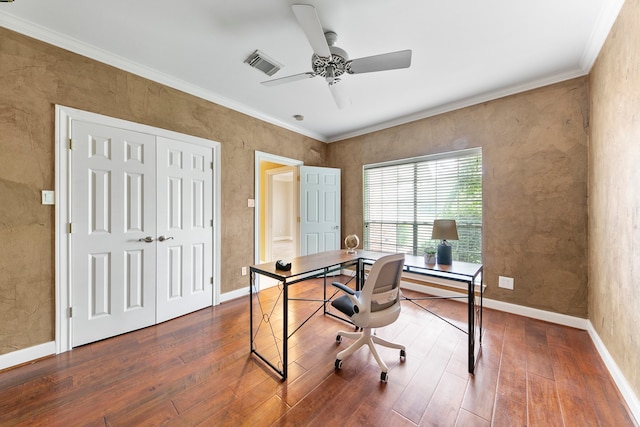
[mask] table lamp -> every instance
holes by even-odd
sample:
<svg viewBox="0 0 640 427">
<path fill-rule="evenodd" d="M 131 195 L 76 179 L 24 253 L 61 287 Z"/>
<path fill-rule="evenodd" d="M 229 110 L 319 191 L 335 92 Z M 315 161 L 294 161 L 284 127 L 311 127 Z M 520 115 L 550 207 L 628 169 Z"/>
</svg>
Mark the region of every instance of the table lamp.
<svg viewBox="0 0 640 427">
<path fill-rule="evenodd" d="M 431 239 L 440 239 L 441 241 L 437 248 L 437 263 L 443 265 L 452 265 L 452 247 L 446 240 L 458 240 L 458 235 L 455 220 L 434 220 Z"/>
</svg>

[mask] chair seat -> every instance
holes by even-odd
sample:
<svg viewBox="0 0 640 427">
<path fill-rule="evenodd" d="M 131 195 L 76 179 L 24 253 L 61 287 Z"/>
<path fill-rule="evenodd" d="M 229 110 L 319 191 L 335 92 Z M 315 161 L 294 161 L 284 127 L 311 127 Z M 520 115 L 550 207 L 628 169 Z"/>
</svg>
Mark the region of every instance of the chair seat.
<svg viewBox="0 0 640 427">
<path fill-rule="evenodd" d="M 333 300 L 331 303 L 332 306 L 347 316 L 352 317 L 355 313 L 354 306 L 356 305 L 352 301 L 347 295 L 345 295 Z M 361 293 L 359 290 L 355 294 L 356 298 L 359 298 Z"/>
</svg>

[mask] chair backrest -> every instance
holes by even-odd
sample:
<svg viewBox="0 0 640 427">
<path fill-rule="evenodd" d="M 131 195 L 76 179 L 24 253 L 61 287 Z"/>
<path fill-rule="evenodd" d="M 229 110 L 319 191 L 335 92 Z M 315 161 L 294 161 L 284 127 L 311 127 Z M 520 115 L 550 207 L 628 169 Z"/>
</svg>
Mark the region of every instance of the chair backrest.
<svg viewBox="0 0 640 427">
<path fill-rule="evenodd" d="M 393 322 L 399 314 L 400 308 L 400 285 L 404 262 L 405 257 L 404 254 L 395 254 L 382 257 L 374 263 L 362 289 L 359 299 L 361 306 L 360 312 L 353 316 L 354 323 L 362 325 L 371 323 L 372 321 L 380 326 L 380 323 L 385 324 Z"/>
</svg>

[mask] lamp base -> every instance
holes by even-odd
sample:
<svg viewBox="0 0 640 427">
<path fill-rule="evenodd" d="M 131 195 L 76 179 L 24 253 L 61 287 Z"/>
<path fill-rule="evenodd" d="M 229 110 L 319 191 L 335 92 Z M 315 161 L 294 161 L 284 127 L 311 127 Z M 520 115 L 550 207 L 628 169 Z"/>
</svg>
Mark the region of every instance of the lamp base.
<svg viewBox="0 0 640 427">
<path fill-rule="evenodd" d="M 444 243 L 440 243 L 437 248 L 437 263 L 443 265 L 452 265 L 452 247 Z"/>
</svg>

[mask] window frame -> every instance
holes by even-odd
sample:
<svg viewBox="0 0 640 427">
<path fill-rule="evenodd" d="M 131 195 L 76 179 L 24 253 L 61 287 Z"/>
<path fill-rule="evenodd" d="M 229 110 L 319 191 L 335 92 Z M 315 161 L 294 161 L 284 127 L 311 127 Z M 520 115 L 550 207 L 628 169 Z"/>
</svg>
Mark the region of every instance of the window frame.
<svg viewBox="0 0 640 427">
<path fill-rule="evenodd" d="M 453 259 L 472 262 L 482 262 L 483 170 L 482 149 L 480 147 L 363 165 L 362 171 L 363 187 L 363 247 L 367 250 L 402 252 L 421 256 L 427 248 L 434 250 L 438 243 L 430 238 L 434 219 L 456 219 L 460 240 L 451 242 L 453 249 Z M 388 207 L 398 216 L 405 216 L 404 220 L 389 221 L 371 220 L 370 194 L 371 185 L 369 185 L 370 171 L 387 168 L 389 173 L 396 173 L 400 176 L 403 172 L 402 166 L 409 166 L 413 168 L 413 182 L 408 168 L 404 169 L 404 174 L 393 183 L 393 179 L 377 184 L 381 191 L 387 182 L 390 188 L 413 185 L 413 218 L 407 221 L 407 216 L 411 216 L 407 206 L 411 206 L 411 199 L 406 198 L 411 191 L 402 192 L 399 188 L 397 197 L 404 197 L 403 202 L 391 202 Z M 458 169 L 454 179 L 445 179 L 445 183 L 453 186 L 458 195 L 452 198 L 446 197 L 436 198 L 433 208 L 428 202 L 421 202 L 421 189 L 429 178 L 419 174 L 429 169 L 444 165 L 450 160 L 478 158 L 477 170 L 467 174 L 460 174 L 460 166 L 474 166 L 469 162 L 454 163 Z M 457 205 L 460 212 L 465 210 L 458 205 L 467 203 L 471 207 L 467 216 L 438 213 L 438 207 L 444 203 Z M 381 230 L 372 231 L 382 236 L 385 232 L 382 228 L 387 227 L 395 242 L 384 243 L 384 239 L 380 239 L 376 242 L 371 241 L 372 225 L 377 224 Z M 479 182 L 472 179 L 472 192 L 465 197 L 460 197 L 459 186 L 465 182 L 462 178 L 473 178 L 478 177 Z M 432 218 L 425 220 L 425 206 L 429 206 L 428 210 L 436 211 Z M 377 201 L 378 215 L 383 215 L 380 210 L 386 201 Z M 389 199 L 382 196 L 376 196 L 377 199 Z M 412 244 L 402 243 L 402 239 L 406 242 L 410 240 Z"/>
</svg>

